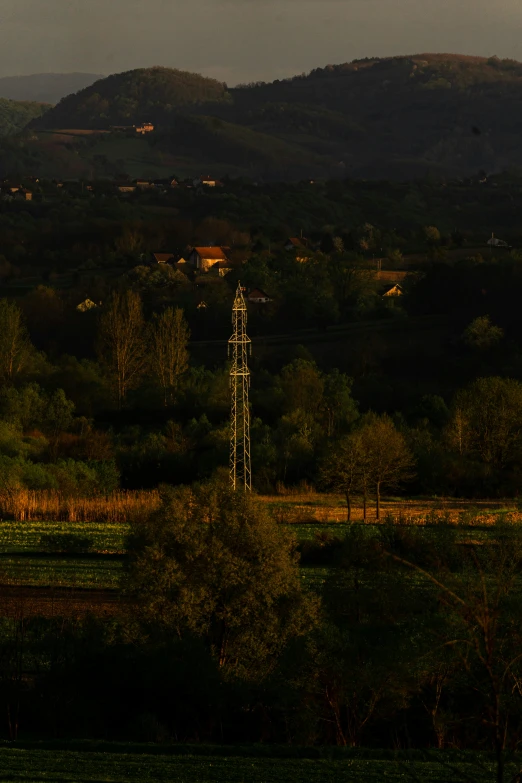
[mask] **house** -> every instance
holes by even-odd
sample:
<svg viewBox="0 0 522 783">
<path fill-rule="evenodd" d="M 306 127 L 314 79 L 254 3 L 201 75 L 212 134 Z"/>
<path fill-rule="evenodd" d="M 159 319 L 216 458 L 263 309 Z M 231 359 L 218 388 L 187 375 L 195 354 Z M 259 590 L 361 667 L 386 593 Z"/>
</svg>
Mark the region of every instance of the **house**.
<svg viewBox="0 0 522 783">
<path fill-rule="evenodd" d="M 302 238 L 290 237 L 287 241 L 284 248 L 287 252 L 292 252 L 293 250 L 296 254 L 296 260 L 302 263 L 308 261 L 308 255 L 303 255 L 303 252 L 308 250 L 308 239 Z"/>
<path fill-rule="evenodd" d="M 154 185 L 152 181 L 142 179 L 138 179 L 133 181 L 133 184 L 135 184 L 137 188 L 144 189 L 149 189 L 154 187 Z"/>
<path fill-rule="evenodd" d="M 188 260 L 196 269 L 206 272 L 215 264 L 218 262 L 229 262 L 225 250 L 225 248 L 217 246 L 207 246 L 203 247 L 199 247 L 194 247 L 189 255 Z"/>
<path fill-rule="evenodd" d="M 128 183 L 124 183 L 116 186 L 118 191 L 123 194 L 130 194 L 135 192 L 137 188 L 138 187 L 134 184 Z"/>
<path fill-rule="evenodd" d="M 299 250 L 306 249 L 308 245 L 307 239 L 302 238 L 290 237 L 287 241 L 284 247 L 285 251 Z"/>
<path fill-rule="evenodd" d="M 152 182 L 153 186 L 158 189 L 163 189 L 174 188 L 178 186 L 178 181 L 173 177 L 170 177 L 162 179 L 157 179 Z"/>
<path fill-rule="evenodd" d="M 28 201 L 33 201 L 33 192 L 22 187 L 18 188 L 10 188 L 11 193 L 16 199 Z"/>
<path fill-rule="evenodd" d="M 273 300 L 263 291 L 259 288 L 253 288 L 248 294 L 246 298 L 249 303 L 259 304 L 263 303 L 267 303 Z"/>
<path fill-rule="evenodd" d="M 223 183 L 217 179 L 211 177 L 209 174 L 206 178 L 204 175 L 193 181 L 193 185 L 196 187 L 202 185 L 208 187 L 222 187 Z"/>
<path fill-rule="evenodd" d="M 197 306 L 197 309 L 200 310 L 204 310 L 208 308 L 208 306 L 206 302 L 204 301 L 200 301 Z"/>
<path fill-rule="evenodd" d="M 209 269 L 209 274 L 218 275 L 219 277 L 223 277 L 232 271 L 232 267 L 227 259 L 226 261 L 219 261 L 213 264 Z"/>
<path fill-rule="evenodd" d="M 143 135 L 154 131 L 154 126 L 153 124 L 149 122 L 145 122 L 138 126 L 134 126 L 136 133 L 142 134 Z"/>
<path fill-rule="evenodd" d="M 153 253 L 152 256 L 153 262 L 159 264 L 168 264 L 175 263 L 175 256 L 171 253 Z"/>
<path fill-rule="evenodd" d="M 487 245 L 493 247 L 509 248 L 510 247 L 507 242 L 504 241 L 497 238 L 492 234 L 492 237 L 487 241 Z"/>
<path fill-rule="evenodd" d="M 402 296 L 404 292 L 399 282 L 384 292 L 382 297 L 395 297 Z"/>
</svg>

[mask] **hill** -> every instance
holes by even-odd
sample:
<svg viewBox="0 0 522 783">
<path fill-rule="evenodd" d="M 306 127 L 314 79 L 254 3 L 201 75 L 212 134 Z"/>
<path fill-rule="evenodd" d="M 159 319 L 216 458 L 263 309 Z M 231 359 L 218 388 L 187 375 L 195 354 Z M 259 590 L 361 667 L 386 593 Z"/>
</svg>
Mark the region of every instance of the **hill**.
<svg viewBox="0 0 522 783">
<path fill-rule="evenodd" d="M 0 136 L 4 136 L 14 134 L 20 131 L 24 128 L 34 119 L 42 116 L 50 107 L 49 105 L 33 102 L 21 102 L 0 98 Z"/>
<path fill-rule="evenodd" d="M 175 112 L 183 107 L 215 103 L 228 100 L 228 94 L 225 84 L 196 74 L 160 67 L 154 67 L 116 74 L 100 80 L 76 94 L 66 97 L 53 109 L 45 122 L 35 123 L 35 127 L 56 128 L 105 128 L 109 125 L 132 124 L 147 121 L 158 123 L 171 123 Z"/>
<path fill-rule="evenodd" d="M 199 173 L 202 165 L 269 179 L 335 177 L 408 179 L 426 176 L 457 176 L 522 166 L 522 64 L 512 60 L 440 54 L 370 59 L 316 69 L 306 76 L 233 88 L 198 75 L 165 68 L 141 69 L 111 76 L 61 101 L 59 105 L 31 124 L 34 129 L 105 128 L 112 124 L 134 124 L 148 119 L 155 123 L 158 131 L 142 143 L 154 147 L 155 152 L 181 156 L 184 169 Z"/>
<path fill-rule="evenodd" d="M 64 96 L 77 92 L 103 77 L 99 75 L 84 73 L 44 73 L 38 74 L 0 78 L 0 97 L 23 101 L 33 101 L 52 104 L 57 104 Z"/>
</svg>

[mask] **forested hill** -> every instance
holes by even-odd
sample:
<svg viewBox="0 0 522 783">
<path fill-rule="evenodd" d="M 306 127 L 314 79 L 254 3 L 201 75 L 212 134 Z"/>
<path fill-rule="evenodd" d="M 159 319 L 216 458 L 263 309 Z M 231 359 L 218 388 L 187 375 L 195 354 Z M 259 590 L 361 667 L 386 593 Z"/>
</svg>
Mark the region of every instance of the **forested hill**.
<svg viewBox="0 0 522 783">
<path fill-rule="evenodd" d="M 156 124 L 158 132 L 145 142 L 160 151 L 194 162 L 196 171 L 202 165 L 266 178 L 347 177 L 408 179 L 432 174 L 438 176 L 472 175 L 483 168 L 487 173 L 522 166 L 522 64 L 515 61 L 462 56 L 425 54 L 412 56 L 365 60 L 318 69 L 309 74 L 267 84 L 248 85 L 229 89 L 222 83 L 193 74 L 164 68 L 142 69 L 108 77 L 64 100 L 32 125 L 36 128 L 105 128 L 111 124 L 134 124 L 148 119 Z"/>
<path fill-rule="evenodd" d="M 35 102 L 21 102 L 0 98 L 0 136 L 10 135 L 16 133 L 24 128 L 32 120 L 43 115 L 50 107 L 49 105 Z"/>
<path fill-rule="evenodd" d="M 50 112 L 46 120 L 36 124 L 37 127 L 56 128 L 86 128 L 90 129 L 105 128 L 109 125 L 128 124 L 150 121 L 157 123 L 170 124 L 176 111 L 199 104 L 209 104 L 230 99 L 224 84 L 197 74 L 159 67 L 145 69 L 139 69 L 109 76 L 96 82 L 77 93 L 66 97 Z"/>
</svg>

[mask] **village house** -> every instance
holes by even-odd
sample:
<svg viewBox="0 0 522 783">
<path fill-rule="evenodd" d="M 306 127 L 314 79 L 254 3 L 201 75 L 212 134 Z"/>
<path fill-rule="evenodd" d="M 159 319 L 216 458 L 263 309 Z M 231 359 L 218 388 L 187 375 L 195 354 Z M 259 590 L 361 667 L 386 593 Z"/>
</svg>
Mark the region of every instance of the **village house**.
<svg viewBox="0 0 522 783">
<path fill-rule="evenodd" d="M 214 275 L 221 277 L 225 276 L 232 271 L 232 267 L 227 259 L 226 261 L 219 261 L 213 264 L 209 269 L 209 274 Z"/>
<path fill-rule="evenodd" d="M 398 297 L 403 295 L 403 290 L 400 284 L 397 283 L 391 287 L 382 294 L 383 297 Z"/>
<path fill-rule="evenodd" d="M 152 184 L 155 188 L 160 189 L 165 189 L 174 188 L 178 186 L 178 182 L 176 178 L 172 177 L 160 179 L 155 179 Z"/>
<path fill-rule="evenodd" d="M 270 297 L 263 291 L 259 288 L 254 288 L 248 293 L 247 298 L 248 303 L 263 304 L 272 301 Z"/>
<path fill-rule="evenodd" d="M 202 176 L 194 180 L 192 184 L 196 187 L 198 186 L 215 187 L 222 187 L 223 183 L 217 179 L 212 177 L 209 175 L 206 177 Z"/>
<path fill-rule="evenodd" d="M 145 122 L 138 126 L 134 126 L 136 132 L 143 135 L 154 131 L 154 125 L 149 122 Z"/>
<path fill-rule="evenodd" d="M 228 263 L 228 258 L 226 252 L 227 248 L 216 246 L 207 246 L 203 247 L 199 246 L 193 248 L 188 258 L 188 262 L 198 270 L 201 271 L 206 272 L 218 262 L 223 262 Z"/>
<path fill-rule="evenodd" d="M 287 241 L 284 247 L 284 249 L 288 252 L 294 251 L 296 255 L 296 260 L 302 263 L 308 261 L 308 255 L 304 255 L 303 253 L 308 250 L 308 241 L 304 238 L 291 237 Z"/>
<path fill-rule="evenodd" d="M 152 259 L 154 263 L 161 264 L 170 264 L 175 263 L 175 258 L 174 254 L 170 253 L 165 253 L 152 253 Z"/>
<path fill-rule="evenodd" d="M 151 181 L 143 179 L 138 179 L 133 181 L 133 184 L 135 184 L 137 188 L 144 189 L 149 189 L 154 188 L 154 184 Z"/>
<path fill-rule="evenodd" d="M 137 188 L 138 187 L 134 184 L 130 183 L 123 183 L 116 186 L 118 191 L 123 194 L 130 194 L 135 192 Z"/>
</svg>

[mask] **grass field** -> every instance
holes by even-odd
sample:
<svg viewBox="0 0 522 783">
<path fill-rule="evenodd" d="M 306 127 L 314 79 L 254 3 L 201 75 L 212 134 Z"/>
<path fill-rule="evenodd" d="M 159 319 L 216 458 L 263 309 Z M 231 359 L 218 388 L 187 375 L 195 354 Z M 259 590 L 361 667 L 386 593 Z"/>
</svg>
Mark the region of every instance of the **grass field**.
<svg viewBox="0 0 522 783">
<path fill-rule="evenodd" d="M 91 508 L 81 501 L 77 511 L 83 520 L 46 521 L 42 518 L 0 521 L 0 584 L 15 587 L 30 586 L 42 588 L 118 589 L 125 557 L 125 538 L 130 527 L 123 520 L 125 508 L 134 508 L 135 501 L 122 494 L 121 509 L 112 498 L 109 509 L 101 503 Z M 423 535 L 435 536 L 441 525 L 453 526 L 461 542 L 479 542 L 494 534 L 496 523 L 504 521 L 515 525 L 522 521 L 522 515 L 514 504 L 503 502 L 418 501 L 390 500 L 383 504 L 383 518 L 379 524 L 413 525 L 422 527 Z M 262 497 L 261 501 L 266 504 L 277 521 L 292 531 L 301 542 L 313 541 L 318 535 L 343 538 L 352 527 L 345 522 L 345 510 L 343 497 L 305 493 L 297 495 Z M 307 566 L 302 569 L 304 583 L 313 588 L 322 586 L 328 572 L 326 567 Z M 363 528 L 368 536 L 378 535 L 379 527 L 373 515 L 369 517 Z M 155 492 L 149 499 L 155 506 L 159 499 Z M 149 502 L 142 492 L 139 505 Z M 44 507 L 35 506 L 37 518 Z M 363 522 L 356 513 L 356 524 Z M 70 516 L 75 516 L 76 511 L 70 510 Z M 52 506 L 50 498 L 45 501 Z"/>
<path fill-rule="evenodd" d="M 491 762 L 469 754 L 462 754 L 462 758 L 456 758 L 454 754 L 430 753 L 424 761 L 419 753 L 413 762 L 404 754 L 381 753 L 377 751 L 348 752 L 321 758 L 319 749 L 298 752 L 291 749 L 271 755 L 271 748 L 264 748 L 261 754 L 231 747 L 211 748 L 193 748 L 180 752 L 174 747 L 166 751 L 159 746 L 146 748 L 122 747 L 110 751 L 104 746 L 104 752 L 6 747 L 0 749 L 0 780 L 4 781 L 88 783 L 138 783 L 152 781 L 163 781 L 170 783 L 345 783 L 376 783 L 380 781 L 422 781 L 426 783 L 450 783 L 466 780 L 478 783 L 495 780 Z"/>
<path fill-rule="evenodd" d="M 83 499 L 65 504 L 51 493 L 34 493 L 18 500 L 22 518 L 0 521 L 0 584 L 13 587 L 68 588 L 99 590 L 118 589 L 125 557 L 125 539 L 130 527 L 125 520 L 139 509 L 158 507 L 158 493 L 121 493 L 106 499 Z M 423 528 L 423 535 L 436 535 L 441 525 L 453 526 L 461 542 L 482 541 L 494 533 L 496 524 L 501 520 L 515 525 L 522 522 L 522 514 L 513 502 L 434 500 L 401 500 L 389 499 L 383 503 L 382 519 L 378 524 L 372 511 L 363 527 L 368 536 L 378 535 L 380 524 L 416 525 Z M 346 523 L 346 509 L 342 496 L 303 492 L 294 494 L 260 497 L 276 520 L 294 533 L 300 542 L 316 540 L 317 535 L 344 538 L 351 526 Z M 328 572 L 327 568 L 309 565 L 302 569 L 303 581 L 314 588 L 322 586 Z M 46 521 L 42 516 L 47 511 L 60 511 L 59 521 Z M 362 524 L 361 509 L 355 509 L 355 524 Z"/>
</svg>

